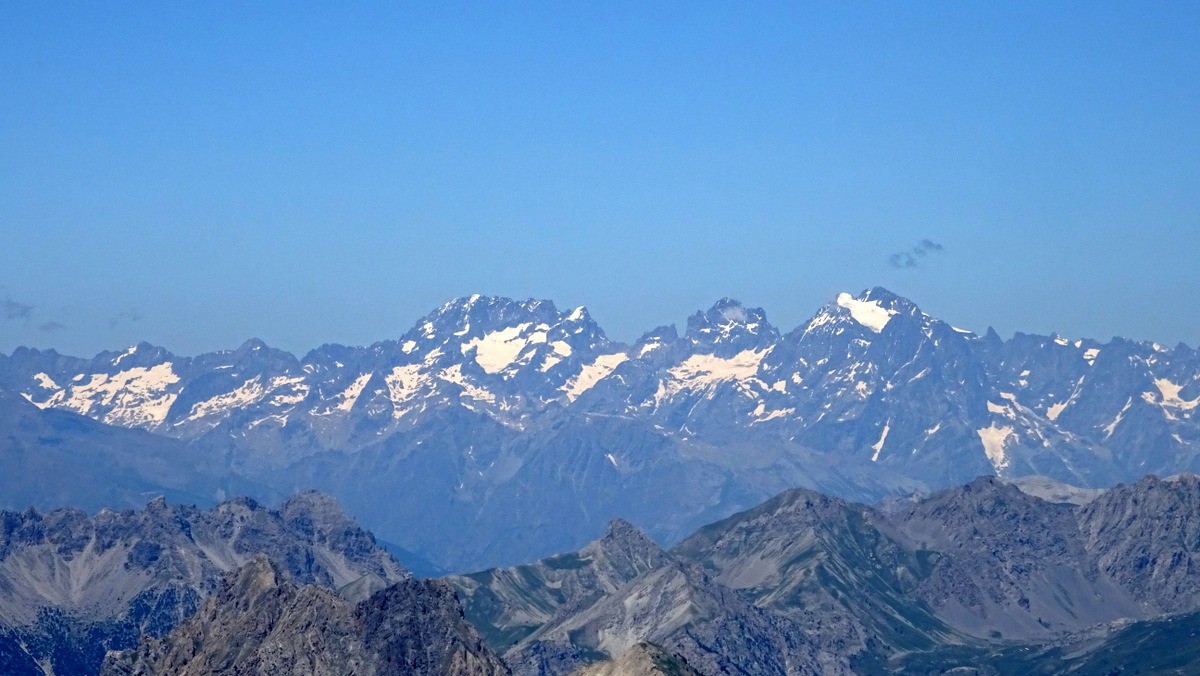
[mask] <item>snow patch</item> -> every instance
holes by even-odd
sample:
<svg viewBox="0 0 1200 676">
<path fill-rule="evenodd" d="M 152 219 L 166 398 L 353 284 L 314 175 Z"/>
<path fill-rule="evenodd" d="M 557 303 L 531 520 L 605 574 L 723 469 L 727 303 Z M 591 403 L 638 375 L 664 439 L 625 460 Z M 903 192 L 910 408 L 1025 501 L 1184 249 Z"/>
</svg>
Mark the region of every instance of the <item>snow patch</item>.
<svg viewBox="0 0 1200 676">
<path fill-rule="evenodd" d="M 628 359 L 628 355 L 624 353 L 613 353 L 615 354 L 600 355 L 591 363 L 583 366 L 579 374 L 570 380 L 561 388 L 564 392 L 569 401 L 574 401 L 585 392 L 612 373 L 619 365 Z"/>
<path fill-rule="evenodd" d="M 1185 400 L 1180 397 L 1180 392 L 1184 387 L 1166 379 L 1156 379 L 1154 383 L 1158 390 L 1160 395 L 1159 400 L 1160 405 L 1175 408 L 1187 410 L 1195 408 L 1200 404 L 1200 396 L 1192 400 Z"/>
<path fill-rule="evenodd" d="M 1105 431 L 1105 439 L 1111 437 L 1115 430 L 1122 420 L 1125 413 L 1130 407 L 1132 402 L 1132 398 L 1129 398 L 1123 407 L 1109 424 L 1103 428 Z"/>
<path fill-rule="evenodd" d="M 977 430 L 983 446 L 985 454 L 995 469 L 999 472 L 1009 465 L 1009 460 L 1006 455 L 1005 450 L 1006 443 L 1013 437 L 1013 428 L 1009 426 L 999 426 L 994 425 Z"/>
<path fill-rule="evenodd" d="M 345 412 L 349 412 L 357 401 L 366 385 L 371 377 L 371 373 L 364 373 L 357 378 L 348 388 L 335 397 L 341 401 L 333 407 L 337 410 Z"/>
<path fill-rule="evenodd" d="M 1067 401 L 1053 404 L 1047 407 L 1046 412 L 1046 417 L 1052 421 L 1056 421 L 1060 414 L 1067 406 L 1071 402 Z"/>
<path fill-rule="evenodd" d="M 871 446 L 874 450 L 871 460 L 873 462 L 877 461 L 890 430 L 890 422 L 884 425 L 880 438 Z"/>
<path fill-rule="evenodd" d="M 457 385 L 462 389 L 462 394 L 473 400 L 494 404 L 496 399 L 492 393 L 467 381 L 461 372 L 461 364 L 455 364 L 441 373 L 439 376 L 441 380 Z"/>
<path fill-rule="evenodd" d="M 880 333 L 897 311 L 884 308 L 878 301 L 864 301 L 856 299 L 848 293 L 842 293 L 837 296 L 836 303 L 849 311 L 853 319 L 875 333 Z"/>
<path fill-rule="evenodd" d="M 724 358 L 709 354 L 693 355 L 678 365 L 667 370 L 667 376 L 659 385 L 654 397 L 656 403 L 669 399 L 680 391 L 703 389 L 727 381 L 752 379 L 758 372 L 761 362 L 770 349 L 762 350 L 745 350 L 729 358 Z"/>
<path fill-rule="evenodd" d="M 193 405 L 188 416 L 187 420 L 194 420 L 220 414 L 233 409 L 250 405 L 262 399 L 266 394 L 266 389 L 261 382 L 260 377 L 256 376 L 230 392 L 222 393 Z"/>
<path fill-rule="evenodd" d="M 489 333 L 465 343 L 461 346 L 461 350 L 464 355 L 473 348 L 476 349 L 475 360 L 485 372 L 492 374 L 500 372 L 515 361 L 520 354 L 531 342 L 530 338 L 522 336 L 523 332 L 529 327 L 530 323 L 523 323 L 516 326 L 510 327 Z"/>
<path fill-rule="evenodd" d="M 421 372 L 422 365 L 413 365 L 397 366 L 384 377 L 389 391 L 389 396 L 393 404 L 402 404 L 415 396 L 427 382 L 426 378 Z M 408 411 L 396 406 L 393 413 L 394 417 L 400 417 Z"/>
<path fill-rule="evenodd" d="M 663 347 L 663 343 L 657 340 L 649 342 L 642 346 L 637 356 L 640 358 L 659 348 Z"/>
<path fill-rule="evenodd" d="M 60 389 L 53 379 L 45 373 L 38 373 L 33 376 L 33 380 L 43 389 L 56 390 Z"/>
<path fill-rule="evenodd" d="M 171 386 L 179 382 L 179 377 L 174 372 L 170 361 L 150 367 L 136 367 L 112 375 L 102 374 L 92 374 L 87 382 L 78 382 L 83 379 L 78 375 L 70 389 L 57 391 L 44 405 L 64 408 L 98 419 L 103 422 L 127 427 L 138 426 L 152 426 L 165 420 L 171 406 L 177 397 Z M 92 414 L 93 409 L 108 407 L 107 411 L 97 415 Z"/>
</svg>

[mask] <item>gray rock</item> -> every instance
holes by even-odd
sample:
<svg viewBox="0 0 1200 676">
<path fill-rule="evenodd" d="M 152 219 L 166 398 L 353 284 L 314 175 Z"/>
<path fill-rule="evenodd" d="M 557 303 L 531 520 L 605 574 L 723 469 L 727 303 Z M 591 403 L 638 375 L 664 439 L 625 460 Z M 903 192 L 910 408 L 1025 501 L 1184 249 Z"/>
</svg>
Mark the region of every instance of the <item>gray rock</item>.
<svg viewBox="0 0 1200 676">
<path fill-rule="evenodd" d="M 296 582 L 340 588 L 370 577 L 392 583 L 408 578 L 407 572 L 329 498 L 306 492 L 287 501 L 276 511 L 245 498 L 228 501 L 210 510 L 168 504 L 160 497 L 138 511 L 102 511 L 91 518 L 77 510 L 0 512 L 0 625 L 12 631 L 33 658 L 51 665 L 61 673 L 95 673 L 106 649 L 132 646 L 140 634 L 162 636 L 193 613 L 227 573 L 263 552 L 280 562 L 283 577 Z"/>
<path fill-rule="evenodd" d="M 135 649 L 108 654 L 101 672 L 107 676 L 196 675 L 218 673 L 317 675 L 412 674 L 416 676 L 490 676 L 508 673 L 503 664 L 491 653 L 464 618 L 449 586 L 435 581 L 405 580 L 379 591 L 355 606 L 324 587 L 292 584 L 265 556 L 257 556 L 241 569 L 229 575 L 220 589 L 206 600 L 200 611 L 163 638 L 148 637 Z"/>
</svg>

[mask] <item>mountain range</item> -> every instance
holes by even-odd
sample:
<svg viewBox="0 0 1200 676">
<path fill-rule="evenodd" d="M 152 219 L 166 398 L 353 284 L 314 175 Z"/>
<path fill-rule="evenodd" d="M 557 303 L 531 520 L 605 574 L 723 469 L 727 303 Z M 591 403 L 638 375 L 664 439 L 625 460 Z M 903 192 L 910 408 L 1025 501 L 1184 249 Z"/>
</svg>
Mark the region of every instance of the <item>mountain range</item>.
<svg viewBox="0 0 1200 676">
<path fill-rule="evenodd" d="M 841 293 L 798 327 L 784 332 L 769 323 L 763 311 L 726 298 L 688 318 L 686 328 L 654 328 L 630 345 L 611 340 L 583 307 L 561 312 L 549 301 L 470 296 L 445 303 L 397 339 L 362 347 L 324 345 L 299 358 L 252 339 L 237 349 L 184 358 L 147 343 L 82 359 L 23 347 L 0 359 L 0 414 L 4 420 L 0 471 L 14 477 L 36 462 L 52 477 L 56 467 L 114 476 L 113 482 L 77 479 L 20 486 L 4 496 L 7 506 L 129 506 L 156 492 L 212 504 L 229 495 L 249 493 L 270 501 L 310 487 L 333 494 L 367 526 L 429 572 L 513 564 L 580 547 L 611 518 L 625 517 L 662 542 L 677 542 L 697 528 L 798 486 L 861 502 L 945 488 L 987 473 L 1009 479 L 1036 475 L 1082 487 L 1105 487 L 1145 475 L 1198 471 L 1200 355 L 1192 348 L 1114 338 L 1108 341 L 962 330 L 927 314 L 912 302 L 879 287 L 854 295 Z"/>
<path fill-rule="evenodd" d="M 160 497 L 138 510 L 102 510 L 91 516 L 79 509 L 0 511 L 0 671 L 6 674 L 96 674 L 107 650 L 133 648 L 141 636 L 161 637 L 197 612 L 203 601 L 219 588 L 224 576 L 262 555 L 277 563 L 279 578 L 295 584 L 321 585 L 357 600 L 411 575 L 327 496 L 310 492 L 294 496 L 273 510 L 247 498 L 234 498 L 208 510 L 171 504 Z"/>
<path fill-rule="evenodd" d="M 301 493 L 274 510 L 239 497 L 208 511 L 154 501 L 143 509 L 86 516 L 71 510 L 0 514 L 0 663 L 5 673 L 154 674 L 422 674 L 548 676 L 615 674 L 942 674 L 1193 673 L 1200 662 L 1193 640 L 1200 627 L 1200 477 L 1184 475 L 1163 479 L 1152 476 L 1066 502 L 1040 497 L 1050 483 L 1007 483 L 989 476 L 934 493 L 867 505 L 797 488 L 699 529 L 668 550 L 622 519 L 609 522 L 601 537 L 579 549 L 531 563 L 436 579 L 416 579 L 407 573 L 325 495 Z"/>
<path fill-rule="evenodd" d="M 614 658 L 649 640 L 703 673 L 787 674 L 808 673 L 1117 673 L 1138 667 L 1192 673 L 1197 665 L 1194 651 L 1172 649 L 1171 641 L 1193 640 L 1198 628 L 1200 478 L 1186 475 L 1163 480 L 1152 476 L 1102 492 L 1083 505 L 1048 501 L 991 477 L 879 509 L 802 489 L 789 490 L 751 509 L 704 527 L 671 549 L 663 549 L 627 522 L 612 522 L 603 537 L 580 550 L 520 566 L 450 577 L 470 619 L 516 674 L 559 674 L 598 659 Z"/>
</svg>

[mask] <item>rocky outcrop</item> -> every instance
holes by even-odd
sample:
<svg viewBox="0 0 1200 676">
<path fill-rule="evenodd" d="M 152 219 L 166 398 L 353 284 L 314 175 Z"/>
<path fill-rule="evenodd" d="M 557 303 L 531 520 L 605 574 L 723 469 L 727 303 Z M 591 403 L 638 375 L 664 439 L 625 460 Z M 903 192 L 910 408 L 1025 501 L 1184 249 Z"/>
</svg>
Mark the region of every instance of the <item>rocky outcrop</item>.
<svg viewBox="0 0 1200 676">
<path fill-rule="evenodd" d="M 162 638 L 147 637 L 136 649 L 108 654 L 101 673 L 107 676 L 200 675 L 217 673 L 286 674 L 293 676 L 411 674 L 415 676 L 495 676 L 508 672 L 465 619 L 449 586 L 437 581 L 405 580 L 379 591 L 356 605 L 325 588 L 288 582 L 266 556 L 258 556 L 229 576 L 219 590 L 206 600 L 199 612 Z"/>
<path fill-rule="evenodd" d="M 336 589 L 373 579 L 390 584 L 407 578 L 407 572 L 327 496 L 303 492 L 274 510 L 242 497 L 206 510 L 169 504 L 160 497 L 139 511 L 102 511 L 91 517 L 79 510 L 0 512 L 0 622 L 29 656 L 65 673 L 96 673 L 105 649 L 131 647 L 140 635 L 162 636 L 195 612 L 205 598 L 217 588 L 224 574 L 263 552 L 278 562 L 284 579 Z"/>
<path fill-rule="evenodd" d="M 1132 617 L 1143 617 L 1146 611 L 1132 591 L 1102 571 L 1079 530 L 1074 505 L 1047 502 L 991 477 L 983 477 L 958 488 L 945 490 L 891 516 L 891 526 L 906 539 L 911 550 L 931 552 L 930 568 L 913 593 L 935 610 L 939 618 L 970 635 L 987 638 L 1032 639 L 1083 629 L 1094 624 Z"/>
<path fill-rule="evenodd" d="M 687 563 L 666 552 L 624 521 L 611 523 L 605 536 L 576 553 L 550 558 L 532 565 L 448 579 L 455 587 L 470 591 L 463 596 L 468 616 L 476 619 L 516 674 L 563 674 L 598 659 L 617 658 L 641 642 L 653 642 L 679 654 L 702 673 L 735 673 L 749 665 L 764 674 L 849 672 L 848 650 L 839 655 L 826 651 L 822 644 L 826 635 L 816 636 L 789 619 L 760 608 L 743 595 L 715 581 L 702 567 Z M 568 589 L 552 603 L 536 603 L 562 588 Z M 525 623 L 544 616 L 539 624 L 514 624 L 511 619 L 519 615 Z M 507 608 L 508 599 L 517 599 L 514 610 Z"/>
<path fill-rule="evenodd" d="M 573 676 L 702 676 L 701 672 L 697 671 L 681 656 L 670 653 L 661 647 L 651 643 L 643 642 L 635 645 L 615 659 L 593 664 L 574 672 Z"/>
<path fill-rule="evenodd" d="M 1130 592 L 1148 608 L 1171 612 L 1200 609 L 1200 504 L 1200 477 L 1189 474 L 1164 479 L 1148 476 L 1133 484 L 1120 485 L 1105 492 L 1078 512 L 1078 518 L 1087 549 L 1104 573 Z"/>
<path fill-rule="evenodd" d="M 1139 635 L 1162 642 L 1193 624 L 1166 622 L 1163 613 L 1200 610 L 1193 563 L 1200 550 L 1200 479 L 1189 475 L 1163 480 L 1151 477 L 1079 502 L 1045 500 L 989 476 L 929 496 L 891 502 L 885 511 L 804 490 L 789 490 L 759 506 L 704 527 L 669 551 L 650 549 L 649 569 L 628 567 L 624 576 L 596 576 L 604 542 L 645 543 L 645 538 L 619 527 L 583 550 L 526 566 L 449 579 L 464 595 L 468 613 L 518 674 L 564 674 L 589 663 L 610 664 L 637 643 L 651 641 L 682 657 L 699 672 L 756 674 L 920 672 L 979 666 L 980 673 L 1007 673 L 1005 665 L 1022 665 L 1046 674 L 1069 662 L 1063 644 L 1091 650 L 1094 636 L 1117 642 L 1102 651 L 1132 659 Z M 1125 625 L 1145 628 L 1125 633 Z"/>
</svg>

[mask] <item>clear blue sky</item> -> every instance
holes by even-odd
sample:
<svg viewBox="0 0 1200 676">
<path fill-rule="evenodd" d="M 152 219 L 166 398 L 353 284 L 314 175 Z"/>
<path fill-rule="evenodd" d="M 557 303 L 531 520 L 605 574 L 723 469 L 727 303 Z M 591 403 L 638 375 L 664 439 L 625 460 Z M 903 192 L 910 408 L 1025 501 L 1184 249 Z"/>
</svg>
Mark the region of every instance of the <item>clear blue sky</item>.
<svg viewBox="0 0 1200 676">
<path fill-rule="evenodd" d="M 790 329 L 839 292 L 884 284 L 958 326 L 1200 343 L 1200 2 L 1167 3 L 471 3 L 446 10 L 428 2 L 386 9 L 285 3 L 6 3 L 0 4 L 0 350 L 26 344 L 85 354 L 145 339 L 186 354 L 235 346 L 250 335 L 298 352 L 325 342 L 360 344 L 398 336 L 425 312 L 451 297 L 474 292 L 553 299 L 562 307 L 586 304 L 613 337 L 629 339 L 729 295 L 765 308 L 773 322 Z M 944 246 L 899 269 L 888 261 L 925 238 Z"/>
</svg>

